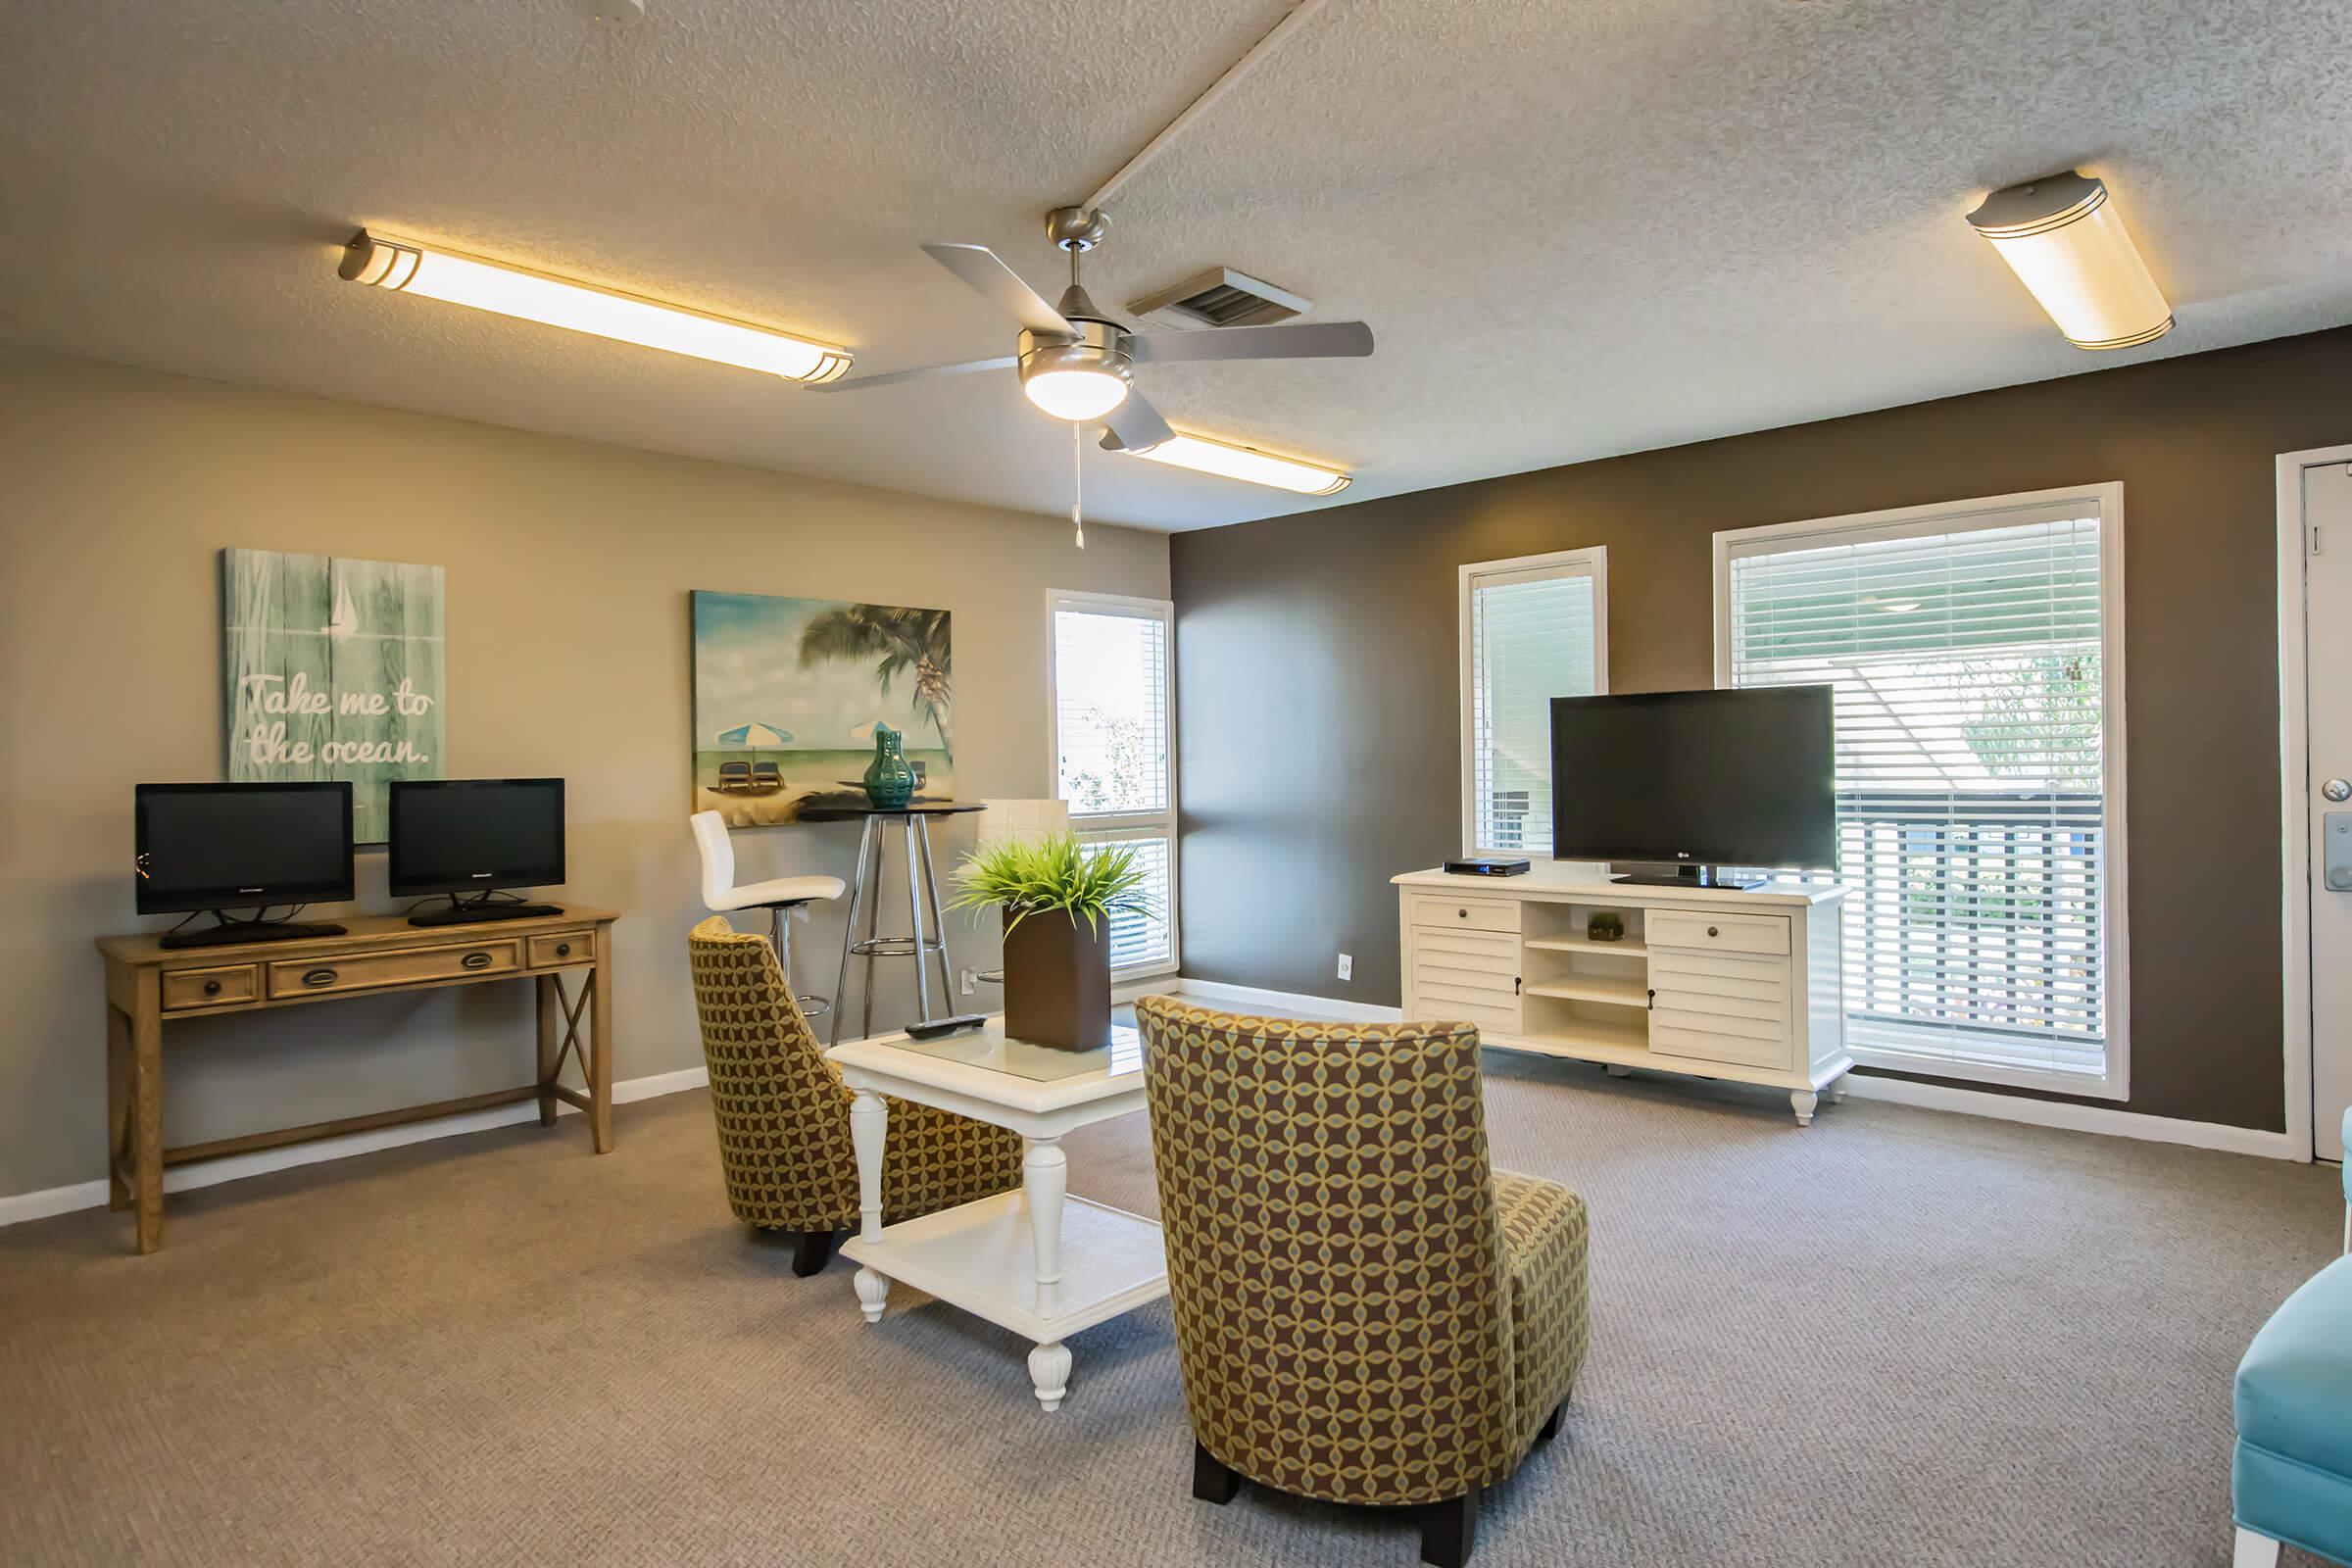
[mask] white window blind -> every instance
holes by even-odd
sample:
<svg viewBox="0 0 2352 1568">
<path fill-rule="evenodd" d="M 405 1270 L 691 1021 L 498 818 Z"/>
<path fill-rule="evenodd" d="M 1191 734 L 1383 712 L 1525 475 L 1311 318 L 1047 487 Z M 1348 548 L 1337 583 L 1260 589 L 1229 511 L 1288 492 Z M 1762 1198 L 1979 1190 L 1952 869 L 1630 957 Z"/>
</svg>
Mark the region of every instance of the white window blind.
<svg viewBox="0 0 2352 1568">
<path fill-rule="evenodd" d="M 1549 856 L 1551 836 L 1550 702 L 1553 697 L 1593 695 L 1605 687 L 1605 611 L 1603 552 L 1595 550 L 1467 565 L 1461 571 L 1465 850 L 1473 854 L 1507 853 L 1538 857 Z"/>
<path fill-rule="evenodd" d="M 1051 595 L 1054 760 L 1056 793 L 1069 807 L 1073 828 L 1090 848 L 1116 845 L 1133 849 L 1145 873 L 1150 912 L 1118 916 L 1111 925 L 1113 974 L 1165 971 L 1176 964 L 1175 796 L 1171 756 L 1171 608 L 1164 602 L 1069 593 Z"/>
<path fill-rule="evenodd" d="M 1864 1059 L 1948 1075 L 2100 1091 L 2121 1075 L 2109 968 L 2121 912 L 2109 896 L 2121 851 L 2109 806 L 2108 729 L 2121 672 L 2109 666 L 2112 591 L 2100 502 L 2092 498 L 1809 532 L 1800 527 L 1726 534 L 1728 685 L 1832 684 L 1836 687 L 1838 810 L 1846 909 L 1844 984 L 1849 1048 Z"/>
</svg>

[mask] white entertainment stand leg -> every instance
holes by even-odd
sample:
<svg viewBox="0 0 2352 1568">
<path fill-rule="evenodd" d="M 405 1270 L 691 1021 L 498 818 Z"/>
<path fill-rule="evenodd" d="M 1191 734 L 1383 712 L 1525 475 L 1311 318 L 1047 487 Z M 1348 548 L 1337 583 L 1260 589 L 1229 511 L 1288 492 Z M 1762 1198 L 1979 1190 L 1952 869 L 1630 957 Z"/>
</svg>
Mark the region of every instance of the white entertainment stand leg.
<svg viewBox="0 0 2352 1568">
<path fill-rule="evenodd" d="M 850 1114 L 854 1151 L 858 1172 L 860 1200 L 860 1239 L 869 1244 L 880 1243 L 882 1230 L 883 1172 L 889 1109 L 880 1095 L 863 1089 L 856 1094 Z M 891 1283 L 887 1277 L 861 1265 L 853 1283 L 866 1323 L 878 1323 L 884 1313 Z"/>
<path fill-rule="evenodd" d="M 1820 1097 L 1813 1091 L 1800 1090 L 1791 1092 L 1790 1101 L 1799 1127 L 1810 1127 Z"/>
</svg>

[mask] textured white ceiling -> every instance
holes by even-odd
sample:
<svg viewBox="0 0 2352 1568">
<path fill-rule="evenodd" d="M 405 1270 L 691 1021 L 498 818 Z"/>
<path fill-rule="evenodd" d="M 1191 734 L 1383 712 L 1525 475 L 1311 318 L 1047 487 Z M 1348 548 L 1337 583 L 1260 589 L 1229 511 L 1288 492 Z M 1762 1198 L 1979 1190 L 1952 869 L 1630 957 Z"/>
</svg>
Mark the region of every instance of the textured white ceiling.
<svg viewBox="0 0 2352 1568">
<path fill-rule="evenodd" d="M 1175 423 L 1353 466 L 1355 500 L 2352 321 L 2352 5 L 2302 0 L 1333 0 L 1123 191 L 1089 284 L 1109 305 L 1220 262 L 1310 295 L 1321 318 L 1366 318 L 1381 345 L 1369 361 L 1145 368 L 1138 379 Z M 827 399 L 768 378 L 339 283 L 335 250 L 361 221 L 852 345 L 862 372 L 1010 351 L 1007 326 L 914 248 L 926 238 L 988 242 L 1051 296 L 1060 269 L 1039 215 L 1095 187 L 1282 15 L 1286 0 L 653 0 L 643 27 L 608 34 L 557 0 L 13 0 L 0 9 L 0 313 L 27 342 L 73 354 L 1025 509 L 1067 510 L 1071 453 L 1065 428 L 1027 408 L 1008 373 Z M 2093 358 L 2068 347 L 1960 217 L 1984 190 L 2073 165 L 2108 177 L 2181 323 L 2152 347 Z M 1177 529 L 1298 511 L 1298 498 L 1089 451 L 1089 515 Z"/>
</svg>

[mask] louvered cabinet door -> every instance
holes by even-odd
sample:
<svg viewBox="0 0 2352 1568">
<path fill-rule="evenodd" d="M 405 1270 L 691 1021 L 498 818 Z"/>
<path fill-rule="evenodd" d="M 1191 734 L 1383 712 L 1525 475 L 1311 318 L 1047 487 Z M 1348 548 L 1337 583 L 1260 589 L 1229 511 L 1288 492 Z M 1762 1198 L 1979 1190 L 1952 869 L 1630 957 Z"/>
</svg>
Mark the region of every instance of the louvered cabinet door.
<svg viewBox="0 0 2352 1568">
<path fill-rule="evenodd" d="M 1657 946 L 1653 920 L 1649 985 L 1652 995 L 1649 1031 L 1649 1050 L 1663 1055 L 1772 1068 L 1798 1067 L 1792 978 L 1784 920 L 1779 954 Z M 1741 930 L 1733 940 L 1753 944 L 1757 933 Z"/>
</svg>

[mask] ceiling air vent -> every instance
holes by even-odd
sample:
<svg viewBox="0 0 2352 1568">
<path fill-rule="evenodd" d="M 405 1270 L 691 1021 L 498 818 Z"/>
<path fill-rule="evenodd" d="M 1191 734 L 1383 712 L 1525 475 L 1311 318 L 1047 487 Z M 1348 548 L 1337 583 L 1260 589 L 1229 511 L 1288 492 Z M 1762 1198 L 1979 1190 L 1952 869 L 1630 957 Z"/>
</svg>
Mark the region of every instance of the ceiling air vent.
<svg viewBox="0 0 2352 1568">
<path fill-rule="evenodd" d="M 1229 268 L 1213 268 L 1173 286 L 1128 302 L 1129 314 L 1157 325 L 1188 328 L 1274 324 L 1309 311 L 1311 301 Z"/>
</svg>

